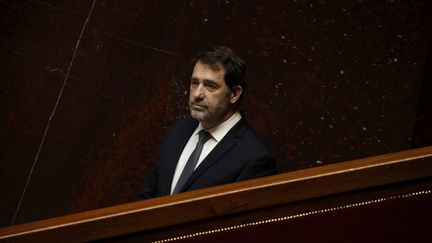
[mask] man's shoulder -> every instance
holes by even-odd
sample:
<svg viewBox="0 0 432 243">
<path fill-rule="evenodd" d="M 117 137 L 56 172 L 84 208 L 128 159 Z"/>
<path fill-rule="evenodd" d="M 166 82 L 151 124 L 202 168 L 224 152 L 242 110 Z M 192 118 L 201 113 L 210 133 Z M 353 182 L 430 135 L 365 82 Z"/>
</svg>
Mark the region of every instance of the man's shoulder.
<svg viewBox="0 0 432 243">
<path fill-rule="evenodd" d="M 195 119 L 188 117 L 183 118 L 175 119 L 165 132 L 165 135 L 163 139 L 164 143 L 167 143 L 170 147 L 172 142 L 176 143 L 179 141 L 183 141 L 183 140 L 188 138 L 196 128 L 198 124 L 198 123 Z"/>
<path fill-rule="evenodd" d="M 267 146 L 262 139 L 260 135 L 256 132 L 254 128 L 250 126 L 246 119 L 242 119 L 239 123 L 237 129 L 237 137 L 242 140 L 241 147 L 245 148 L 243 149 L 249 148 L 248 151 L 256 149 L 256 150 L 261 152 L 263 151 L 268 152 L 270 151 Z"/>
</svg>

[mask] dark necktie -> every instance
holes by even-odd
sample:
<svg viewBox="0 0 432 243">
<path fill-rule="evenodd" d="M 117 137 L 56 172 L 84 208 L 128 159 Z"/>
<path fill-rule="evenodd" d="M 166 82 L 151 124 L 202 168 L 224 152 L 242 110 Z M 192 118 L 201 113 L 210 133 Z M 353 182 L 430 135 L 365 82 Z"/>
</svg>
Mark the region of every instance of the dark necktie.
<svg viewBox="0 0 432 243">
<path fill-rule="evenodd" d="M 211 134 L 205 130 L 201 130 L 199 133 L 199 139 L 195 148 L 189 158 L 181 174 L 173 191 L 173 195 L 174 194 L 178 193 L 183 186 L 194 170 L 197 164 L 204 145 L 209 138 L 211 138 Z"/>
</svg>

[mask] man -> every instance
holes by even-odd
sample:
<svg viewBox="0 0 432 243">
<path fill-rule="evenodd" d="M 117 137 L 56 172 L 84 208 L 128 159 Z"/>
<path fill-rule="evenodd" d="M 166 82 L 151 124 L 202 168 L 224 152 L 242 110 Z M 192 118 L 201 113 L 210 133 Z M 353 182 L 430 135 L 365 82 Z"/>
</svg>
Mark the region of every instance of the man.
<svg viewBox="0 0 432 243">
<path fill-rule="evenodd" d="M 190 85 L 189 104 L 191 118 L 177 120 L 168 131 L 162 143 L 156 163 L 147 180 L 143 191 L 139 197 L 144 199 L 167 195 L 249 179 L 275 174 L 277 172 L 276 163 L 269 151 L 250 127 L 241 113 L 239 107 L 245 91 L 245 63 L 229 49 L 225 47 L 213 47 L 200 51 L 192 61 L 193 68 Z"/>
</svg>

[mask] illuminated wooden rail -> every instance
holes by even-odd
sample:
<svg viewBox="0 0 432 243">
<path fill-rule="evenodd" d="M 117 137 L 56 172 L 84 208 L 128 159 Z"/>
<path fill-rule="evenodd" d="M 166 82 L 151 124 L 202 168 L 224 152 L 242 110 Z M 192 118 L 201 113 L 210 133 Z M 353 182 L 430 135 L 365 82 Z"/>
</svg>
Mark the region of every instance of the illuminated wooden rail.
<svg viewBox="0 0 432 243">
<path fill-rule="evenodd" d="M 270 242 L 284 242 L 283 237 L 292 240 L 311 240 L 341 242 L 360 242 L 374 237 L 372 241 L 383 240 L 401 241 L 421 239 L 426 236 L 432 215 L 432 168 L 432 147 L 421 148 L 286 173 L 268 177 L 143 201 L 95 210 L 8 227 L 0 228 L 0 241 L 13 242 L 80 242 L 98 240 L 114 241 L 161 242 L 175 241 L 190 242 L 219 242 L 237 238 L 247 242 L 262 242 L 262 236 Z M 309 236 L 303 232 L 310 232 Z"/>
</svg>

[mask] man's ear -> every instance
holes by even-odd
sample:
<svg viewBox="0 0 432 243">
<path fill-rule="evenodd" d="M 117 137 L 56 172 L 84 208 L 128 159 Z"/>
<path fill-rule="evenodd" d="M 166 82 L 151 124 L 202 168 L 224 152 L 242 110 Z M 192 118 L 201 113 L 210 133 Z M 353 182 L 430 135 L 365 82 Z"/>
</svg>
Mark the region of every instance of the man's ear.
<svg viewBox="0 0 432 243">
<path fill-rule="evenodd" d="M 239 85 L 237 86 L 233 89 L 232 90 L 230 96 L 230 103 L 234 104 L 235 103 L 237 102 L 240 97 L 242 93 L 242 87 Z"/>
</svg>

